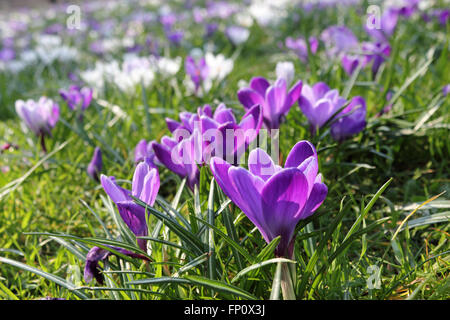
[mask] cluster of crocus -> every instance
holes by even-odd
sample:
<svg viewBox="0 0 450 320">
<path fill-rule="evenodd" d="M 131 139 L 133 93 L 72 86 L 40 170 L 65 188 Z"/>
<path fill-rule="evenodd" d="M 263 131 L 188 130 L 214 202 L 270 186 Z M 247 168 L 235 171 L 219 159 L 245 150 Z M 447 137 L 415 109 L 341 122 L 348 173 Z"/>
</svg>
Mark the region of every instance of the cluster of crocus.
<svg viewBox="0 0 450 320">
<path fill-rule="evenodd" d="M 280 125 L 284 120 L 286 115 L 299 98 L 302 90 L 302 81 L 300 80 L 293 85 L 289 91 L 287 91 L 286 79 L 282 78 L 277 79 L 274 84 L 271 85 L 268 80 L 262 77 L 255 77 L 251 79 L 249 87 L 240 89 L 237 94 L 239 100 L 247 111 L 255 105 L 262 105 L 264 125 L 268 129 L 278 129 Z"/>
<path fill-rule="evenodd" d="M 152 143 L 154 153 L 157 161 L 182 178 L 186 177 L 188 186 L 193 190 L 199 179 L 199 170 L 197 166 L 207 164 L 211 156 L 218 155 L 225 159 L 229 159 L 233 163 L 237 163 L 240 157 L 247 147 L 257 136 L 262 124 L 262 113 L 260 105 L 256 105 L 248 110 L 238 124 L 232 110 L 221 103 L 213 114 L 210 104 L 198 109 L 196 113 L 180 112 L 181 123 L 167 117 L 166 124 L 174 137 L 163 136 L 160 143 Z"/>
<path fill-rule="evenodd" d="M 80 113 L 80 119 L 82 116 L 82 112 L 88 108 L 90 104 L 92 99 L 93 91 L 91 88 L 85 87 L 80 88 L 80 87 L 76 85 L 72 85 L 67 89 L 62 89 L 59 91 L 60 95 L 66 102 L 68 106 L 71 110 L 76 111 Z"/>
<path fill-rule="evenodd" d="M 295 238 L 295 227 L 299 221 L 312 215 L 323 202 L 327 194 L 328 189 L 322 181 L 322 176 L 318 172 L 318 162 L 317 153 L 313 145 L 307 141 L 300 141 L 292 149 L 286 159 L 284 168 L 278 166 L 264 150 L 257 148 L 250 152 L 248 162 L 248 170 L 241 167 L 235 167 L 218 157 L 212 158 L 210 167 L 217 182 L 223 191 L 246 215 L 258 229 L 267 243 L 281 235 L 280 242 L 276 250 L 277 256 L 292 258 Z"/>
<path fill-rule="evenodd" d="M 15 108 L 17 113 L 28 128 L 36 134 L 42 140 L 40 140 L 43 151 L 46 152 L 45 141 L 45 135 L 51 135 L 51 131 L 58 121 L 60 112 L 59 105 L 52 100 L 44 96 L 37 101 L 30 99 L 26 101 L 18 100 L 15 103 Z"/>
<path fill-rule="evenodd" d="M 146 209 L 134 202 L 133 197 L 137 198 L 144 202 L 149 206 L 153 206 L 160 187 L 160 181 L 157 169 L 146 161 L 143 161 L 138 164 L 135 170 L 132 181 L 132 189 L 131 191 L 118 186 L 114 177 L 108 177 L 101 174 L 101 183 L 104 190 L 115 204 L 123 221 L 128 227 L 137 237 L 148 235 L 148 229 L 146 221 Z M 106 250 L 98 247 L 93 247 L 87 255 L 84 273 L 85 282 L 90 282 L 94 276 L 99 283 L 104 282 L 98 269 L 98 263 L 111 255 L 111 251 Z M 129 256 L 146 260 L 145 256 L 119 248 L 113 247 L 114 250 Z M 147 251 L 145 239 L 137 239 L 138 246 L 144 251 Z"/>
</svg>

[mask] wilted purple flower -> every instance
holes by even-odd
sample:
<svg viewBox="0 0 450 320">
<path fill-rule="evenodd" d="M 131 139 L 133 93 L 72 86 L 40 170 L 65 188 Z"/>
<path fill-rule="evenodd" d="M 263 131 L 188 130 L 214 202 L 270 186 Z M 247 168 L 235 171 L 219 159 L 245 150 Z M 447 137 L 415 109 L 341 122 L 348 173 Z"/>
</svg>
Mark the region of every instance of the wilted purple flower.
<svg viewBox="0 0 450 320">
<path fill-rule="evenodd" d="M 340 56 L 341 54 L 346 53 L 353 51 L 358 48 L 359 44 L 358 39 L 350 29 L 344 26 L 331 26 L 324 30 L 321 34 L 320 38 L 325 44 L 327 50 L 327 54 L 332 57 L 336 56 Z"/>
<path fill-rule="evenodd" d="M 59 118 L 60 109 L 56 102 L 44 96 L 37 101 L 29 99 L 28 101 L 18 100 L 15 103 L 15 108 L 17 113 L 27 126 L 31 130 L 38 136 L 41 138 L 41 145 L 45 153 L 46 151 L 44 137 L 46 135 L 51 135 L 51 130 L 56 124 Z"/>
<path fill-rule="evenodd" d="M 5 143 L 1 145 L 0 148 L 0 152 L 4 153 L 2 152 L 9 150 L 9 147 L 10 149 L 12 145 L 9 143 Z"/>
<path fill-rule="evenodd" d="M 113 253 L 109 251 L 95 246 L 90 250 L 86 256 L 86 262 L 84 270 L 84 280 L 88 284 L 94 277 L 99 284 L 103 284 L 104 281 L 98 266 L 99 262 L 107 259 L 107 258 Z M 139 258 L 147 261 L 149 260 L 146 256 L 129 251 L 121 248 L 115 247 L 109 247 L 112 249 L 122 254 L 135 258 Z"/>
<path fill-rule="evenodd" d="M 308 56 L 308 50 L 307 45 L 305 39 L 304 39 L 300 37 L 296 39 L 291 38 L 293 37 L 288 37 L 285 41 L 285 46 L 289 49 L 293 50 L 302 62 L 307 62 Z M 314 54 L 316 53 L 319 45 L 317 38 L 311 36 L 309 39 L 309 44 L 311 53 Z"/>
<path fill-rule="evenodd" d="M 322 176 L 318 172 L 318 164 L 317 153 L 313 145 L 307 141 L 300 141 L 292 149 L 287 157 L 284 168 L 275 164 L 266 152 L 258 148 L 250 152 L 248 161 L 249 170 L 239 167 L 235 167 L 217 157 L 213 158 L 210 166 L 215 179 L 223 191 L 246 215 L 259 230 L 267 243 L 281 235 L 280 242 L 276 250 L 276 256 L 292 258 L 295 238 L 295 227 L 299 221 L 312 215 L 325 199 L 328 189 L 322 181 Z"/>
<path fill-rule="evenodd" d="M 256 138 L 262 124 L 262 113 L 260 105 L 256 105 L 243 116 L 241 122 L 237 122 L 231 109 L 222 104 L 217 107 L 213 115 L 210 105 L 206 105 L 202 108 L 198 108 L 197 113 L 184 112 L 180 113 L 181 123 L 167 117 L 166 122 L 169 130 L 173 133 L 173 137 L 163 136 L 160 144 L 155 143 L 153 147 L 157 159 L 170 170 L 181 177 L 187 177 L 188 186 L 194 190 L 194 184 L 198 184 L 199 172 L 197 165 L 208 163 L 211 156 L 220 156 L 225 159 L 233 159 L 229 162 L 236 163 L 249 144 Z"/>
<path fill-rule="evenodd" d="M 246 28 L 234 25 L 230 26 L 225 29 L 225 34 L 227 37 L 232 43 L 232 44 L 236 46 L 246 42 L 250 34 L 250 31 Z"/>
<path fill-rule="evenodd" d="M 366 125 L 366 104 L 365 100 L 361 97 L 357 96 L 352 99 L 347 107 L 345 107 L 336 117 L 338 118 L 331 125 L 331 134 L 334 140 L 338 141 L 342 141 L 349 137 L 358 133 L 364 129 Z"/>
<path fill-rule="evenodd" d="M 87 172 L 90 177 L 94 180 L 98 182 L 100 181 L 99 178 L 100 172 L 101 174 L 103 164 L 102 157 L 101 149 L 97 146 L 94 151 L 94 154 L 92 159 L 87 168 Z"/>
<path fill-rule="evenodd" d="M 331 90 L 325 83 L 320 82 L 311 87 L 306 84 L 303 87 L 301 95 L 298 102 L 300 108 L 308 120 L 312 133 L 314 134 L 318 128 L 322 127 L 346 102 L 345 98 L 340 97 L 338 91 L 335 89 Z"/>
<path fill-rule="evenodd" d="M 91 88 L 85 87 L 81 88 L 76 85 L 71 85 L 68 90 L 63 89 L 59 90 L 60 96 L 64 99 L 71 110 L 75 110 L 84 111 L 90 104 L 92 99 L 93 91 Z"/>
<path fill-rule="evenodd" d="M 192 56 L 187 56 L 185 60 L 185 70 L 188 75 L 189 75 L 195 86 L 195 90 L 197 93 L 199 89 L 204 80 L 208 77 L 209 71 L 208 65 L 206 64 L 206 60 L 202 57 L 197 63 Z"/>
<path fill-rule="evenodd" d="M 253 77 L 250 82 L 250 87 L 240 89 L 237 94 L 240 102 L 247 110 L 257 104 L 262 105 L 264 122 L 265 126 L 269 129 L 278 129 L 281 123 L 283 122 L 286 115 L 299 98 L 302 90 L 302 81 L 300 80 L 292 86 L 288 92 L 285 78 L 279 78 L 272 86 L 264 77 Z"/>
<path fill-rule="evenodd" d="M 160 187 L 160 181 L 158 171 L 145 161 L 138 163 L 132 181 L 132 190 L 130 191 L 118 186 L 114 177 L 108 177 L 102 174 L 100 180 L 105 191 L 116 205 L 123 220 L 132 232 L 137 236 L 146 236 L 148 231 L 145 214 L 145 208 L 135 203 L 131 196 L 138 198 L 150 206 L 153 206 Z M 137 240 L 139 247 L 146 252 L 146 240 L 142 239 Z"/>
</svg>

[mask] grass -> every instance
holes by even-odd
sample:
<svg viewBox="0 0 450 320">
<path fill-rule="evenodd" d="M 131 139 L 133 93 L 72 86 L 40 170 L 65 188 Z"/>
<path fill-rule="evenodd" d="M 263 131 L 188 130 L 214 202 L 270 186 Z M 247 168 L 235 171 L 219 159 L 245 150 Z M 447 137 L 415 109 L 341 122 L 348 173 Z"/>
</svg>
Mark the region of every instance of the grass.
<svg viewBox="0 0 450 320">
<path fill-rule="evenodd" d="M 353 83 L 337 62 L 327 60 L 322 47 L 309 64 L 304 64 L 290 53 L 276 46 L 288 36 L 317 35 L 325 28 L 340 21 L 335 9 L 305 15 L 297 9 L 276 28 L 252 26 L 250 39 L 239 49 L 233 47 L 221 33 L 212 38 L 218 50 L 228 56 L 238 53 L 232 73 L 218 87 L 203 98 L 187 96 L 183 87 L 184 69 L 180 70 L 175 80 L 180 94 L 167 80 L 159 79 L 149 87 L 137 86 L 134 94 L 128 95 L 110 87 L 89 106 L 81 125 L 58 95 L 58 89 L 68 86 L 67 71 L 84 69 L 98 58 L 86 51 L 78 63 L 31 67 L 13 76 L 0 71 L 0 143 L 11 142 L 19 147 L 1 154 L 0 167 L 9 169 L 0 176 L 0 297 L 4 299 L 37 299 L 48 296 L 70 299 L 267 299 L 277 294 L 277 288 L 272 286 L 278 263 L 273 254 L 278 239 L 267 245 L 258 231 L 235 205 L 228 202 L 207 168 L 202 168 L 199 192 L 191 192 L 174 173 L 160 167 L 161 187 L 157 204 L 149 209 L 149 240 L 152 249 L 149 262 L 113 255 L 104 266 L 105 285 L 86 284 L 83 279 L 84 260 L 89 247 L 112 244 L 138 251 L 134 237 L 124 226 L 113 204 L 99 185 L 88 177 L 85 170 L 96 146 L 101 146 L 104 156 L 104 173 L 129 182 L 134 171 L 133 150 L 139 139 L 159 139 L 168 132 L 163 117 L 177 118 L 177 113 L 183 110 L 194 111 L 199 105 L 223 101 L 240 116 L 244 113 L 236 97 L 239 79 L 249 80 L 254 76 L 267 76 L 273 79 L 276 61 L 287 59 L 295 62 L 296 78 L 309 83 L 323 81 L 342 92 L 348 89 L 349 97 L 360 95 L 366 99 L 368 107 L 367 128 L 354 138 L 338 144 L 324 131 L 314 137 L 310 136 L 306 120 L 297 106 L 293 107 L 280 131 L 280 157 L 284 159 L 292 146 L 299 140 L 310 139 L 319 151 L 320 170 L 329 189 L 327 199 L 312 217 L 299 223 L 295 248 L 295 292 L 297 299 L 449 299 L 449 218 L 449 97 L 442 97 L 442 87 L 450 82 L 448 28 L 402 18 L 392 41 L 392 54 L 374 80 L 369 69 L 362 69 Z M 24 129 L 14 111 L 14 100 L 40 97 L 44 94 L 57 100 L 61 107 L 61 118 L 47 142 L 48 154 L 43 154 L 35 137 Z M 201 46 L 200 25 L 188 25 L 186 43 L 182 47 L 167 46 L 160 51 L 184 58 L 192 47 Z M 366 39 L 357 8 L 347 8 L 344 21 L 360 39 Z M 392 111 L 380 117 L 375 116 L 387 103 L 384 97 L 388 89 L 393 92 Z M 161 29 L 150 24 L 144 32 L 161 36 Z M 119 117 L 109 105 L 118 105 L 125 116 Z M 119 20 L 130 12 L 113 12 Z"/>
</svg>

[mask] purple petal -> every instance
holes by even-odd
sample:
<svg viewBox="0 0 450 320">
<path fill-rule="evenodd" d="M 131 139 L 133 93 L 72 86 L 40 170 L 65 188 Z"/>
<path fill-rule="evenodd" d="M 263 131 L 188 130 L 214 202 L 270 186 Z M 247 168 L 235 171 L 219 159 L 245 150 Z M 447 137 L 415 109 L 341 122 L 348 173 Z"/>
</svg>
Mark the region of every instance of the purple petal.
<svg viewBox="0 0 450 320">
<path fill-rule="evenodd" d="M 248 164 L 249 170 L 252 174 L 257 176 L 261 178 L 262 180 L 266 181 L 279 170 L 275 165 L 271 157 L 263 150 L 258 147 L 250 152 L 248 160 Z"/>
<path fill-rule="evenodd" d="M 264 106 L 265 104 L 264 96 L 259 94 L 259 93 L 254 90 L 250 88 L 243 88 L 238 91 L 237 96 L 238 94 L 238 99 L 241 103 L 246 109 L 249 109 L 255 105 L 260 104 L 258 105 Z"/>
<path fill-rule="evenodd" d="M 304 140 L 297 143 L 296 143 L 292 149 L 287 157 L 285 164 L 285 168 L 293 167 L 297 168 L 298 167 L 308 158 L 312 156 L 316 157 L 317 159 L 317 154 L 315 149 L 314 146 L 308 141 Z"/>
<path fill-rule="evenodd" d="M 257 92 L 260 95 L 264 97 L 268 88 L 269 88 L 270 84 L 265 78 L 261 77 L 255 77 L 251 79 L 250 84 L 250 88 L 251 88 Z"/>
<path fill-rule="evenodd" d="M 103 188 L 108 195 L 112 200 L 115 203 L 128 200 L 128 196 L 127 195 L 123 190 L 122 188 L 118 187 L 111 177 L 108 177 L 102 174 L 100 180 Z"/>
<path fill-rule="evenodd" d="M 307 199 L 308 187 L 308 183 L 304 174 L 298 168 L 289 168 L 281 171 L 270 178 L 266 183 L 261 193 L 263 204 L 262 210 L 265 223 L 270 229 L 271 239 L 281 234 L 281 240 L 277 250 L 278 255 L 284 255 L 291 240 L 298 220 L 297 217 L 304 207 Z"/>
</svg>

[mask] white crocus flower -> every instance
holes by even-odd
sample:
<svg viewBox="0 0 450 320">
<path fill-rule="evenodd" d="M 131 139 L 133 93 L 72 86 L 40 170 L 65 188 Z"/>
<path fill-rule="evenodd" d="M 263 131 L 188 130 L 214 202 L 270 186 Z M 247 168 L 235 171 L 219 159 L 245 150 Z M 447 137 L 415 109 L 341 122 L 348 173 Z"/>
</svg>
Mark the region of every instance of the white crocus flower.
<svg viewBox="0 0 450 320">
<path fill-rule="evenodd" d="M 289 61 L 281 61 L 283 62 L 278 62 L 276 66 L 276 73 L 277 79 L 281 78 L 285 79 L 287 85 L 289 86 L 292 81 L 293 81 L 295 72 L 295 68 L 293 63 Z"/>
<path fill-rule="evenodd" d="M 212 81 L 220 81 L 224 79 L 233 69 L 234 63 L 232 59 L 228 59 L 222 54 L 214 55 L 210 52 L 205 53 L 205 60 L 209 70 L 208 78 Z"/>
</svg>

